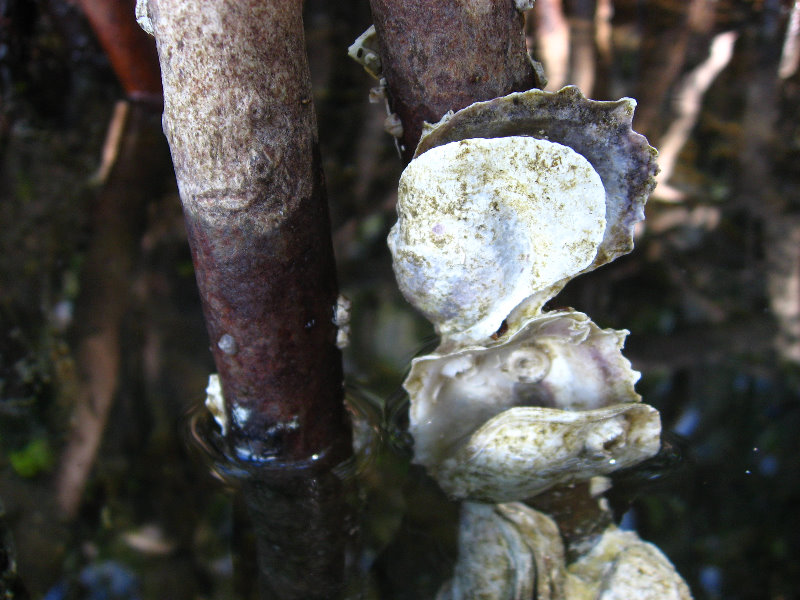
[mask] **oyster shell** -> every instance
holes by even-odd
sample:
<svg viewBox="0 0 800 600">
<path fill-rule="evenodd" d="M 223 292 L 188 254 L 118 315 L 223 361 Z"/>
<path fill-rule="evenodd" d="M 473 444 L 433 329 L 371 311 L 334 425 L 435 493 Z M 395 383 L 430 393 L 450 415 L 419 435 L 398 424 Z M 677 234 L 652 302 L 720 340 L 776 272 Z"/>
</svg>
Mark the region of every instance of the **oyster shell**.
<svg viewBox="0 0 800 600">
<path fill-rule="evenodd" d="M 642 403 L 633 386 L 640 376 L 620 353 L 626 332 L 598 328 L 585 314 L 574 311 L 560 311 L 529 318 L 516 333 L 491 346 L 472 346 L 416 358 L 404 385 L 411 398 L 410 431 L 415 441 L 415 461 L 426 466 L 448 493 L 455 497 L 497 501 L 521 500 L 564 481 L 583 479 L 631 465 L 655 454 L 659 449 L 660 421 L 656 410 Z"/>
<path fill-rule="evenodd" d="M 426 126 L 415 153 L 415 158 L 435 147 L 455 141 L 472 138 L 493 138 L 513 136 L 530 136 L 568 146 L 588 160 L 601 179 L 606 192 L 606 229 L 603 242 L 589 270 L 611 261 L 633 249 L 633 225 L 644 218 L 643 207 L 655 184 L 657 150 L 649 145 L 645 137 L 631 130 L 636 101 L 627 97 L 616 101 L 598 101 L 587 99 L 576 86 L 567 86 L 556 92 L 533 90 L 514 93 L 488 101 L 475 103 L 455 113 L 449 113 L 436 124 Z"/>
<path fill-rule="evenodd" d="M 389 237 L 397 276 L 403 294 L 434 322 L 443 337 L 477 342 L 507 317 L 509 327 L 540 310 L 574 275 L 594 269 L 633 249 L 633 227 L 644 217 L 643 205 L 655 185 L 656 151 L 631 126 L 636 101 L 626 98 L 613 102 L 588 101 L 575 86 L 568 86 L 555 93 L 532 90 L 473 104 L 455 113 L 448 113 L 437 125 L 427 125 L 416 151 L 401 180 L 398 205 L 401 217 Z M 563 145 L 588 161 L 604 188 L 604 225 L 599 245 L 596 179 L 586 173 L 585 164 L 569 155 L 574 174 L 560 184 L 552 160 L 529 161 L 534 174 L 509 174 L 507 165 L 527 155 L 529 146 L 520 142 L 526 138 L 544 140 L 560 145 L 547 145 L 542 155 Z M 536 208 L 546 211 L 535 219 L 508 220 L 499 215 L 518 214 L 517 208 L 495 209 L 492 203 L 503 183 L 510 183 L 511 206 L 520 204 L 519 185 L 525 180 L 538 182 L 521 196 L 539 197 Z M 518 259 L 537 261 L 552 266 L 546 277 L 520 277 Z M 592 227 L 585 226 L 586 237 L 576 244 L 573 218 L 592 221 Z M 577 206 L 567 189 L 580 178 L 584 204 Z M 494 149 L 490 160 L 484 152 L 460 152 L 470 147 Z M 564 251 L 571 244 L 576 252 L 573 263 L 566 262 Z M 464 144 L 426 157 L 433 150 L 460 141 Z M 537 240 L 534 248 L 521 244 L 520 240 Z M 480 248 L 479 241 L 489 239 L 489 246 Z M 489 146 L 487 140 L 506 140 Z"/>
<path fill-rule="evenodd" d="M 388 236 L 395 272 L 403 295 L 435 325 L 438 333 L 450 339 L 484 340 L 496 332 L 513 308 L 531 295 L 571 277 L 588 267 L 595 258 L 605 231 L 605 192 L 599 176 L 585 158 L 566 146 L 530 137 L 517 136 L 492 139 L 468 139 L 435 147 L 411 162 L 400 177 L 398 196 L 398 221 Z"/>
<path fill-rule="evenodd" d="M 535 598 L 539 600 L 556 600 L 564 598 L 564 548 L 555 522 L 545 515 L 521 503 L 491 505 L 467 502 L 462 505 L 459 534 L 459 554 L 452 579 L 444 585 L 437 596 L 437 600 L 461 600 L 466 598 L 492 600 L 511 600 Z"/>
<path fill-rule="evenodd" d="M 556 484 L 605 474 L 655 455 L 660 445 L 660 419 L 657 410 L 642 404 L 633 386 L 639 376 L 620 352 L 627 332 L 599 329 L 586 315 L 570 310 L 542 314 L 541 307 L 573 277 L 599 266 L 632 249 L 633 226 L 643 218 L 643 204 L 655 184 L 655 150 L 630 128 L 635 101 L 601 102 L 587 100 L 574 86 L 552 93 L 533 90 L 471 105 L 426 128 L 415 157 L 400 178 L 397 222 L 388 240 L 402 294 L 434 323 L 443 340 L 435 353 L 416 359 L 404 384 L 411 398 L 410 431 L 415 441 L 415 462 L 425 465 L 450 496 L 502 503 L 532 496 Z M 462 539 L 489 537 L 490 508 L 467 510 Z M 510 587 L 486 594 L 486 598 L 520 597 L 519 585 L 501 577 Z M 486 550 L 491 556 L 504 556 L 514 537 L 504 534 L 503 541 Z M 488 590 L 498 571 L 487 580 L 472 583 Z M 457 572 L 452 587 L 468 576 Z"/>
<path fill-rule="evenodd" d="M 219 375 L 215 373 L 209 375 L 209 381 L 205 391 L 206 393 L 205 405 L 219 426 L 223 435 L 227 435 L 228 425 L 228 417 L 225 406 Z"/>
<path fill-rule="evenodd" d="M 677 572 L 672 564 L 657 547 L 640 539 L 634 532 L 621 530 L 612 526 L 607 529 L 595 547 L 588 553 L 568 566 L 565 588 L 567 597 L 571 600 L 628 600 L 632 598 L 644 600 L 691 600 L 692 596 L 687 585 Z"/>
<path fill-rule="evenodd" d="M 489 420 L 449 457 L 430 469 L 443 489 L 455 497 L 501 501 L 530 497 L 559 483 L 584 479 L 633 465 L 655 454 L 660 446 L 660 419 L 658 411 L 646 404 L 617 404 L 605 408 L 579 412 L 533 407 L 512 408 Z"/>
<path fill-rule="evenodd" d="M 452 578 L 443 585 L 436 600 L 517 600 L 534 598 L 544 600 L 692 600 L 690 590 L 668 559 L 653 544 L 642 541 L 635 532 L 619 530 L 615 525 L 607 528 L 592 549 L 576 561 L 565 566 L 565 550 L 556 524 L 550 517 L 522 503 L 485 504 L 467 501 L 462 506 L 459 530 L 458 555 Z"/>
</svg>

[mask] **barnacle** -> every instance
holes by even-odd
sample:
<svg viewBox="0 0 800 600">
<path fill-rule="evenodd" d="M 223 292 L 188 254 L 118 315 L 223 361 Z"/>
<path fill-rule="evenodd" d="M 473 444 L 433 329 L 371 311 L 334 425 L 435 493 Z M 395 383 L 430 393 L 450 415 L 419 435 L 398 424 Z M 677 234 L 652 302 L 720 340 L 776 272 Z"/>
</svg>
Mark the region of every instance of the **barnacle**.
<svg viewBox="0 0 800 600">
<path fill-rule="evenodd" d="M 380 56 L 378 50 L 378 40 L 376 31 L 374 25 L 370 25 L 368 29 L 362 33 L 348 49 L 348 55 L 362 66 L 368 74 L 377 79 L 380 79 L 382 69 Z"/>
<path fill-rule="evenodd" d="M 228 417 L 225 406 L 219 375 L 215 373 L 209 375 L 209 381 L 206 390 L 206 396 L 205 405 L 220 427 L 223 435 L 227 434 L 228 426 Z"/>
</svg>

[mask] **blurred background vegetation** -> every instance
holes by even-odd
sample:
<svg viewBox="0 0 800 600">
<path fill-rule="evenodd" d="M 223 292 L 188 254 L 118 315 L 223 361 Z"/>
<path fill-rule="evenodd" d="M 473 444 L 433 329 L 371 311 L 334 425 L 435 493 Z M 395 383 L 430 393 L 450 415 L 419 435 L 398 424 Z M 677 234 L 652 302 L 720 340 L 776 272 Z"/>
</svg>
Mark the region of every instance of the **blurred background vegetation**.
<svg viewBox="0 0 800 600">
<path fill-rule="evenodd" d="M 80 9 L 65 0 L 2 0 L 0 22 L 0 482 L 3 585 L 11 586 L 15 566 L 33 598 L 243 598 L 253 593 L 246 579 L 250 556 L 238 506 L 191 440 L 189 412 L 202 401 L 208 374 L 213 370 L 176 191 L 156 111 L 117 103 L 125 96 Z M 617 476 L 613 500 L 621 519 L 669 555 L 698 598 L 796 598 L 800 587 L 800 435 L 800 10 L 795 0 L 538 0 L 525 22 L 530 50 L 544 64 L 552 89 L 575 82 L 593 99 L 637 98 L 635 125 L 661 152 L 662 175 L 632 254 L 572 282 L 551 304 L 586 311 L 600 326 L 629 329 L 626 354 L 643 376 L 638 388 L 644 400 L 660 409 L 674 454 Z M 307 38 L 342 292 L 352 300 L 352 343 L 344 356 L 350 398 L 365 413 L 387 405 L 388 428 L 363 473 L 364 557 L 374 598 L 432 598 L 453 561 L 457 510 L 409 460 L 399 428 L 405 411 L 400 385 L 410 359 L 434 340 L 431 327 L 411 310 L 396 290 L 384 237 L 394 221 L 395 185 L 401 169 L 393 143 L 383 130 L 384 107 L 367 101 L 372 80 L 346 56 L 346 48 L 370 23 L 368 1 L 306 1 Z M 97 375 L 112 402 L 95 462 L 75 514 L 65 519 L 55 498 L 73 407 Z M 100 170 L 108 129 L 127 111 L 120 163 L 108 173 Z M 86 352 L 87 342 L 109 331 L 111 352 Z"/>
</svg>

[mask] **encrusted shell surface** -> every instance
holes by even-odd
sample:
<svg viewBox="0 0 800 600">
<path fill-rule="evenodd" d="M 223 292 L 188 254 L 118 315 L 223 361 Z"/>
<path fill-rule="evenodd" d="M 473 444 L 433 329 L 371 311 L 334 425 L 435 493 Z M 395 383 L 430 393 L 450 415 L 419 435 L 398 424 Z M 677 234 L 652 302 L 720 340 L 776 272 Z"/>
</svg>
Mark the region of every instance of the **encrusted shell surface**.
<svg viewBox="0 0 800 600">
<path fill-rule="evenodd" d="M 634 532 L 620 530 L 611 526 L 604 533 L 595 547 L 587 554 L 567 567 L 566 597 L 572 600 L 629 600 L 633 598 L 640 600 L 691 600 L 690 590 L 671 563 L 657 547 L 640 539 Z"/>
<path fill-rule="evenodd" d="M 434 323 L 444 343 L 482 341 L 498 330 L 504 320 L 512 331 L 522 321 L 534 314 L 574 276 L 593 269 L 633 249 L 633 226 L 643 218 L 643 204 L 655 185 L 656 151 L 631 126 L 636 101 L 626 98 L 611 103 L 588 100 L 573 86 L 554 93 L 531 90 L 471 105 L 426 128 L 414 157 L 402 175 L 398 195 L 398 221 L 388 238 L 402 294 Z"/>
<path fill-rule="evenodd" d="M 689 588 L 670 562 L 657 547 L 641 540 L 635 532 L 619 530 L 615 525 L 607 528 L 591 550 L 570 565 L 565 565 L 565 550 L 557 525 L 550 517 L 522 503 L 487 504 L 466 502 L 462 505 L 459 529 L 458 556 L 452 578 L 443 585 L 436 600 L 519 600 L 535 598 L 543 600 L 692 600 Z"/>
<path fill-rule="evenodd" d="M 492 505 L 467 502 L 462 505 L 459 535 L 459 554 L 452 579 L 444 585 L 437 596 L 437 600 L 462 600 L 466 598 L 492 600 L 511 600 L 535 598 L 539 600 L 558 600 L 564 598 L 564 548 L 555 522 L 545 515 L 521 503 L 512 503 Z"/>
<path fill-rule="evenodd" d="M 606 196 L 600 177 L 585 158 L 568 147 L 548 141 L 519 136 L 490 139 L 469 139 L 438 146 L 411 162 L 401 176 L 398 193 L 398 221 L 388 237 L 398 283 L 405 297 L 433 323 L 440 334 L 451 339 L 483 340 L 494 334 L 511 311 L 526 298 L 582 271 L 594 261 L 605 231 Z"/>
<path fill-rule="evenodd" d="M 455 113 L 446 115 L 439 123 L 426 127 L 415 154 L 419 156 L 436 147 L 463 139 L 526 136 L 552 141 L 569 147 L 587 159 L 601 179 L 606 192 L 606 229 L 601 247 L 588 270 L 604 264 L 633 249 L 633 225 L 644 218 L 643 208 L 647 198 L 655 187 L 656 159 L 657 151 L 649 145 L 645 137 L 631 130 L 636 101 L 628 97 L 615 101 L 597 101 L 586 99 L 576 86 L 567 86 L 556 92 L 536 90 L 514 93 L 488 101 L 475 103 Z"/>
<path fill-rule="evenodd" d="M 491 419 L 471 436 L 468 441 L 449 457 L 431 469 L 443 489 L 455 497 L 500 501 L 530 497 L 559 483 L 584 479 L 633 465 L 657 453 L 660 443 L 660 416 L 655 409 L 645 404 L 617 404 L 605 408 L 588 411 L 568 411 L 536 407 L 519 407 L 510 409 Z"/>
<path fill-rule="evenodd" d="M 426 466 L 451 496 L 502 502 L 527 498 L 563 481 L 583 479 L 632 465 L 658 452 L 661 421 L 656 410 L 640 403 L 634 385 L 639 376 L 620 352 L 626 332 L 598 328 L 586 315 L 575 311 L 558 311 L 528 319 L 517 332 L 495 345 L 466 347 L 447 353 L 436 353 L 415 359 L 404 385 L 411 398 L 410 429 L 415 441 L 415 461 Z"/>
</svg>

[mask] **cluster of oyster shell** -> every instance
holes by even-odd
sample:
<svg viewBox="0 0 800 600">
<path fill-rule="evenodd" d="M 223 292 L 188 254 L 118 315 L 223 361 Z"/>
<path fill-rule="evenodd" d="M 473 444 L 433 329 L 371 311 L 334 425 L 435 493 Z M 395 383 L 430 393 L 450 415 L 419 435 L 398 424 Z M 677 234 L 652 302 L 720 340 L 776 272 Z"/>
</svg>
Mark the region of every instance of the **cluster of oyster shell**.
<svg viewBox="0 0 800 600">
<path fill-rule="evenodd" d="M 424 465 L 449 495 L 463 500 L 459 560 L 452 580 L 441 590 L 439 598 L 572 598 L 653 597 L 652 589 L 667 590 L 658 598 L 689 598 L 688 589 L 664 556 L 631 533 L 610 530 L 580 559 L 567 566 L 558 530 L 552 520 L 519 502 L 559 484 L 581 481 L 633 465 L 659 452 L 661 422 L 657 410 L 642 403 L 633 386 L 639 376 L 620 352 L 627 332 L 599 328 L 584 314 L 571 309 L 543 312 L 543 306 L 573 278 L 632 250 L 634 225 L 643 218 L 643 206 L 654 185 L 656 151 L 631 126 L 635 101 L 598 102 L 586 99 L 575 86 L 553 93 L 531 90 L 471 105 L 426 128 L 414 157 L 399 179 L 398 220 L 388 238 L 398 283 L 406 299 L 432 321 L 442 341 L 434 353 L 415 359 L 404 385 L 410 396 L 410 430 L 415 442 L 415 462 Z"/>
<path fill-rule="evenodd" d="M 652 544 L 642 541 L 634 532 L 621 530 L 612 525 L 605 530 L 590 550 L 567 565 L 564 546 L 556 523 L 548 516 L 520 502 L 504 503 L 494 505 L 466 502 L 462 504 L 459 544 L 459 558 L 452 578 L 440 590 L 436 600 L 490 599 L 519 600 L 686 600 L 691 598 L 688 587 L 665 556 Z"/>
</svg>

